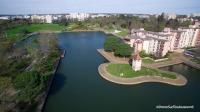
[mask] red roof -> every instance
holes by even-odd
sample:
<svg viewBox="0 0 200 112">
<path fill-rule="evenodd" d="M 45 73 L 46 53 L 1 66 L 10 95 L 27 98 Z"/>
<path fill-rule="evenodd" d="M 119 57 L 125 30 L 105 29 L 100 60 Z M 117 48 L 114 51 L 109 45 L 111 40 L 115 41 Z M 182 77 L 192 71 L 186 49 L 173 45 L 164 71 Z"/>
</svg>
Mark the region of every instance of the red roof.
<svg viewBox="0 0 200 112">
<path fill-rule="evenodd" d="M 141 60 L 141 58 L 138 52 L 137 54 L 133 55 L 133 59 L 136 60 Z"/>
</svg>

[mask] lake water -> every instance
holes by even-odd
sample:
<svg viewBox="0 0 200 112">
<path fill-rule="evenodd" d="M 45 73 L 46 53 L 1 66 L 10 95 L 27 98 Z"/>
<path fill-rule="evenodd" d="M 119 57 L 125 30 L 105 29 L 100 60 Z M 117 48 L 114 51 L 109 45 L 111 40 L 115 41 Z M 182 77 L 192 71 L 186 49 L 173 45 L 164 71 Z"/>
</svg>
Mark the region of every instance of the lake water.
<svg viewBox="0 0 200 112">
<path fill-rule="evenodd" d="M 169 67 L 163 68 L 162 69 L 175 71 L 182 74 L 187 77 L 188 81 L 187 85 L 182 87 L 178 87 L 165 84 L 157 83 L 147 83 L 136 85 L 128 86 L 115 84 L 107 81 L 102 78 L 98 73 L 98 66 L 102 63 L 107 62 L 106 59 L 99 54 L 96 49 L 103 48 L 103 44 L 107 36 L 107 35 L 101 32 L 79 32 L 75 33 L 58 33 L 59 44 L 62 49 L 66 49 L 66 56 L 62 59 L 54 80 L 51 90 L 44 109 L 44 112 L 180 112 L 191 112 L 199 110 L 200 111 L 200 71 L 187 66 L 181 64 Z M 194 105 L 194 109 L 176 110 L 156 109 L 156 105 Z"/>
</svg>

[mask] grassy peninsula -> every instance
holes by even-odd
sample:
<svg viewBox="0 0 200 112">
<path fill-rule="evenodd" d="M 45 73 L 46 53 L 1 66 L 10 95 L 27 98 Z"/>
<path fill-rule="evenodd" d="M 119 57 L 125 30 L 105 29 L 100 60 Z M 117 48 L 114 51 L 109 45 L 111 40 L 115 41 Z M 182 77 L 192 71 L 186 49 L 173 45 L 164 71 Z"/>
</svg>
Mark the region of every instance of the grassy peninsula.
<svg viewBox="0 0 200 112">
<path fill-rule="evenodd" d="M 176 79 L 176 74 L 171 72 L 163 71 L 156 69 L 154 69 L 143 67 L 142 68 L 140 71 L 133 71 L 130 65 L 128 64 L 109 64 L 107 67 L 107 71 L 111 74 L 115 76 L 127 78 L 135 77 L 144 76 L 159 76 L 168 78 L 172 79 Z"/>
</svg>

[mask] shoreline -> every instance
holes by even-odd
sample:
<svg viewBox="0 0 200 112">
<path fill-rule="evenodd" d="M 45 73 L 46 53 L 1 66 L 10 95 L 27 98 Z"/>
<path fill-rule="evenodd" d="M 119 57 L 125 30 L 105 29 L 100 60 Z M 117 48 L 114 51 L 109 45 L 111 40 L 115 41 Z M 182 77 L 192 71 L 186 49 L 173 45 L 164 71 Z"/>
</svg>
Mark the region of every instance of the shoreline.
<svg viewBox="0 0 200 112">
<path fill-rule="evenodd" d="M 177 74 L 177 78 L 176 79 L 172 79 L 164 77 L 156 76 L 142 76 L 130 78 L 124 78 L 115 76 L 110 74 L 106 69 L 106 67 L 111 63 L 105 63 L 101 64 L 98 68 L 98 71 L 102 78 L 103 78 L 111 82 L 124 85 L 134 85 L 143 83 L 152 82 L 162 83 L 176 86 L 183 86 L 187 84 L 187 80 L 184 76 Z"/>
<path fill-rule="evenodd" d="M 40 100 L 36 111 L 39 112 L 43 112 L 44 110 L 44 108 L 46 104 L 47 98 L 48 100 L 49 93 L 51 89 L 54 79 L 55 76 L 57 71 L 60 64 L 60 62 L 62 58 L 60 57 L 59 57 L 56 63 L 55 69 L 52 75 L 51 75 L 46 88 L 44 92 L 41 94 L 45 94 L 43 95 L 42 96 L 41 100 Z"/>
</svg>

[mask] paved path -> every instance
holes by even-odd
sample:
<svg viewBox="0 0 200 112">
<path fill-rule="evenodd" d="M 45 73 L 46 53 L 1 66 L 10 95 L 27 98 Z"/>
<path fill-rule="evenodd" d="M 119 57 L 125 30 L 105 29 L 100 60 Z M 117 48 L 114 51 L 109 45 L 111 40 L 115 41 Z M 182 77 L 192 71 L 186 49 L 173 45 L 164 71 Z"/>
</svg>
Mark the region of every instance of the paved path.
<svg viewBox="0 0 200 112">
<path fill-rule="evenodd" d="M 177 78 L 176 79 L 172 79 L 158 76 L 143 76 L 131 78 L 125 78 L 119 77 L 112 75 L 111 74 L 107 72 L 106 67 L 110 64 L 108 63 L 103 63 L 105 64 L 101 64 L 98 69 L 99 73 L 103 78 L 107 80 L 118 84 L 129 85 L 138 84 L 148 82 L 155 82 L 164 83 L 177 86 L 183 86 L 187 83 L 187 79 L 181 75 L 177 75 Z"/>
<path fill-rule="evenodd" d="M 153 68 L 159 68 L 168 66 L 182 63 L 185 61 L 178 59 L 172 59 L 172 60 L 160 62 L 158 62 L 150 64 L 144 64 L 142 65 L 148 67 Z"/>
</svg>

